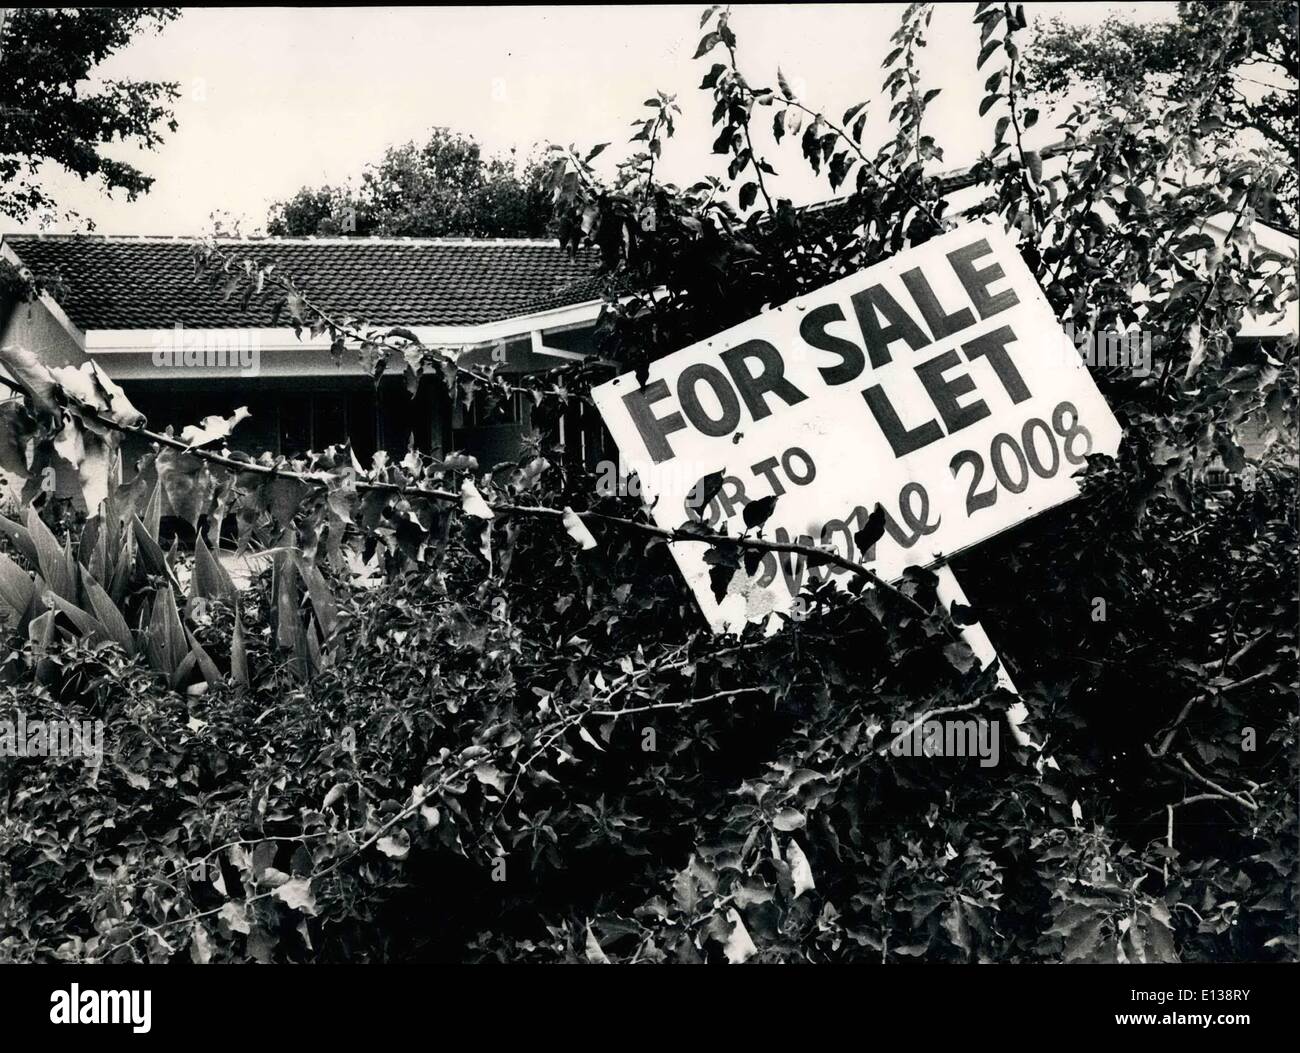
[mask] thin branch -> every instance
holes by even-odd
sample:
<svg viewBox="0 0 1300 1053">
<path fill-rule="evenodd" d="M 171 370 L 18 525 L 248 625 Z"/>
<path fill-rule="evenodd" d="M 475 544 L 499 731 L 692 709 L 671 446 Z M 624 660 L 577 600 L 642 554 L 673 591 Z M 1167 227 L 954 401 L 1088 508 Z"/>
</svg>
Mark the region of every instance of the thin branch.
<svg viewBox="0 0 1300 1053">
<path fill-rule="evenodd" d="M 1017 150 L 1020 161 L 1020 178 L 1025 194 L 1029 199 L 1038 231 L 1043 231 L 1046 221 L 1041 200 L 1037 190 L 1030 181 L 1025 162 L 1025 154 L 1022 131 L 1018 113 L 1015 84 L 1017 53 L 1008 50 L 1010 62 L 1009 68 L 1007 97 L 1009 102 L 1011 123 L 1014 130 Z M 1012 35 L 1009 31 L 1003 46 L 1010 44 Z"/>
<path fill-rule="evenodd" d="M 664 528 L 650 523 L 592 511 L 569 511 L 560 508 L 504 502 L 490 506 L 495 513 L 559 521 L 571 513 L 584 521 L 603 524 L 671 542 L 689 542 L 766 552 L 800 554 L 811 560 L 836 566 L 869 583 L 890 592 L 919 614 L 928 615 L 929 611 L 913 598 L 863 565 L 840 555 L 832 549 L 827 550 L 791 542 L 778 542 L 750 536 L 706 533 L 686 527 Z M 328 488 L 339 479 L 327 473 L 299 472 L 197 448 L 177 438 L 150 430 L 142 426 L 129 427 L 104 416 L 95 408 L 68 395 L 75 408 L 101 424 L 122 433 L 140 435 L 151 441 L 231 470 L 298 481 L 307 485 Z M 357 491 L 381 492 L 459 503 L 464 499 L 458 491 L 369 480 L 356 480 L 354 486 Z M 20 394 L 26 394 L 21 388 L 0 376 L 0 383 Z"/>
<path fill-rule="evenodd" d="M 885 186 L 898 193 L 931 222 L 937 230 L 942 231 L 946 226 L 920 198 L 896 179 L 884 173 L 872 158 L 866 154 L 843 127 L 821 113 L 794 99 L 788 99 L 786 104 L 806 114 L 822 121 L 830 130 L 838 135 L 870 170 L 875 178 Z"/>
<path fill-rule="evenodd" d="M 1166 754 L 1179 728 L 1183 725 L 1194 706 L 1201 701 L 1238 691 L 1271 675 L 1272 670 L 1264 670 L 1224 687 L 1200 694 L 1187 701 L 1164 737 L 1160 746 L 1150 754 L 1158 759 Z"/>
<path fill-rule="evenodd" d="M 1252 811 L 1258 811 L 1258 804 L 1245 793 L 1235 793 L 1229 790 L 1193 769 L 1182 755 L 1177 753 L 1172 756 L 1177 760 L 1186 773 L 1198 782 L 1226 798 Z M 1148 753 L 1152 752 L 1148 746 Z"/>
<path fill-rule="evenodd" d="M 764 179 L 764 175 L 755 151 L 750 131 L 750 117 L 752 110 L 754 92 L 749 88 L 738 68 L 734 42 L 728 37 L 723 37 L 730 59 L 731 69 L 742 92 L 749 92 L 751 97 L 747 105 L 743 105 L 744 115 L 741 124 L 749 157 L 750 164 L 754 170 L 758 188 L 764 199 L 769 214 L 775 215 L 775 208 Z"/>
</svg>

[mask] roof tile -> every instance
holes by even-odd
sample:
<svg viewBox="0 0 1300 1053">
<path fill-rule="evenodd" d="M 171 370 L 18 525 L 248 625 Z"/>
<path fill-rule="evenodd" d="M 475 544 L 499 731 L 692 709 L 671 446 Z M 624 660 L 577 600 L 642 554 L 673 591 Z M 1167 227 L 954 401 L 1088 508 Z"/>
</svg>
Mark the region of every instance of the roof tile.
<svg viewBox="0 0 1300 1053">
<path fill-rule="evenodd" d="M 371 325 L 473 325 L 519 316 L 546 307 L 562 307 L 594 298 L 589 280 L 598 261 L 595 251 L 581 252 L 573 259 L 554 242 L 494 239 L 267 239 L 222 240 L 221 247 L 275 265 L 303 292 L 329 311 L 350 314 Z M 91 236 L 6 235 L 3 240 L 35 274 L 59 282 L 54 296 L 79 329 L 223 328 L 269 327 L 276 297 L 269 292 L 253 298 L 246 310 L 234 299 L 226 302 L 202 280 L 196 280 L 194 260 L 195 239 L 132 238 Z"/>
</svg>

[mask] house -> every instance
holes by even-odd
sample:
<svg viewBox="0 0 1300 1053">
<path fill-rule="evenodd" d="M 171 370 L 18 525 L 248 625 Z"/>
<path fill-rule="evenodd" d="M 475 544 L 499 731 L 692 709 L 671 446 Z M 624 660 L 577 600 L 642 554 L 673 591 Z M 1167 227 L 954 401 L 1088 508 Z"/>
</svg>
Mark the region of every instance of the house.
<svg viewBox="0 0 1300 1053">
<path fill-rule="evenodd" d="M 191 424 L 212 413 L 227 416 L 242 405 L 252 412 L 231 437 L 233 448 L 291 455 L 350 439 L 363 464 L 379 449 L 401 456 L 411 443 L 426 453 L 465 451 L 490 464 L 515 456 L 521 435 L 530 429 L 532 405 L 521 396 L 488 417 L 452 402 L 439 378 L 426 378 L 412 399 L 398 370 L 375 383 L 351 354 L 336 363 L 325 338 L 297 337 L 282 319 L 275 324 L 271 296 L 254 297 L 248 305 L 224 300 L 195 275 L 196 239 L 143 237 L 7 235 L 0 242 L 0 257 L 35 274 L 48 288 L 35 301 L 0 303 L 0 343 L 25 345 L 51 364 L 76 364 L 92 356 L 157 430 Z M 591 334 L 601 303 L 595 253 L 565 254 L 554 241 L 509 239 L 258 238 L 219 241 L 230 253 L 272 262 L 320 307 L 371 326 L 403 326 L 429 346 L 448 349 L 467 362 L 497 362 L 504 373 L 540 372 L 591 352 Z"/>
</svg>

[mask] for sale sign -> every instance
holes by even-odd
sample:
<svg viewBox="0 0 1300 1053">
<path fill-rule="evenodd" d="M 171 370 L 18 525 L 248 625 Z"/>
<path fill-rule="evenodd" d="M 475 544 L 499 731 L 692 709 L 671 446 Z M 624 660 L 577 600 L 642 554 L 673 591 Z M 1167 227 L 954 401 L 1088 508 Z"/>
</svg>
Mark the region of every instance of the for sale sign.
<svg viewBox="0 0 1300 1053">
<path fill-rule="evenodd" d="M 610 380 L 592 395 L 658 525 L 677 529 L 695 518 L 733 534 L 743 533 L 745 505 L 776 495 L 775 510 L 761 529 L 769 539 L 828 547 L 894 581 L 911 565 L 925 565 L 969 547 L 1078 494 L 1076 474 L 1091 453 L 1115 454 L 1121 435 L 1119 426 L 1011 240 L 998 227 L 978 222 L 950 232 L 653 363 L 644 387 L 632 373 Z M 767 553 L 753 574 L 737 569 L 721 601 L 713 595 L 704 543 L 673 542 L 672 552 L 714 631 L 732 631 L 790 609 L 806 583 L 846 572 L 831 566 L 808 566 L 802 555 Z M 867 552 L 857 552 L 854 537 L 879 502 L 885 513 L 885 533 Z M 724 483 L 706 507 L 699 510 L 700 479 L 721 471 Z"/>
</svg>

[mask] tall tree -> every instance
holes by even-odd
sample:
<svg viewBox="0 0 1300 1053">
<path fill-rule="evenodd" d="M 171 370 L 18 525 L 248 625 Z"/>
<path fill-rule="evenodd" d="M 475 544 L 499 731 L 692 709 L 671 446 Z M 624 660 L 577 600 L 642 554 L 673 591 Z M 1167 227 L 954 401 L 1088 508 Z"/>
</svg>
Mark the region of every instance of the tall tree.
<svg viewBox="0 0 1300 1053">
<path fill-rule="evenodd" d="M 124 190 L 130 200 L 149 190 L 154 180 L 133 165 L 104 155 L 102 147 L 116 141 L 134 142 L 151 150 L 161 142 L 164 128 L 173 132 L 177 126 L 168 105 L 179 96 L 176 83 L 128 80 L 91 81 L 98 65 L 145 29 L 157 31 L 180 14 L 175 8 L 14 8 L 0 24 L 0 212 L 17 222 L 58 209 L 58 204 L 38 182 L 39 169 L 50 161 L 84 179 L 96 176 L 105 191 Z"/>
<path fill-rule="evenodd" d="M 1175 20 L 1136 24 L 1113 16 L 1096 25 L 1073 25 L 1056 18 L 1038 25 L 1025 64 L 1030 86 L 1046 97 L 1059 98 L 1078 85 L 1087 85 L 1134 108 L 1182 103 L 1190 82 L 1187 73 L 1199 62 L 1217 31 L 1213 10 L 1218 3 L 1181 2 Z M 1300 150 L 1297 146 L 1297 87 L 1300 82 L 1300 50 L 1297 45 L 1297 3 L 1279 1 L 1243 4 L 1239 18 L 1248 35 L 1248 44 L 1219 83 L 1215 95 L 1221 136 L 1230 137 L 1248 131 L 1290 160 L 1290 170 L 1279 181 L 1269 218 L 1294 228 L 1297 222 L 1297 167 L 1300 163 Z"/>
<path fill-rule="evenodd" d="M 401 236 L 540 236 L 546 233 L 551 217 L 551 199 L 543 184 L 544 171 L 537 159 L 529 157 L 520 167 L 513 156 L 485 156 L 474 138 L 436 126 L 425 143 L 410 142 L 387 150 L 378 164 L 367 168 L 356 191 L 349 187 L 303 187 L 289 199 L 275 203 L 268 214 L 267 233 L 280 236 L 347 234 Z"/>
</svg>

